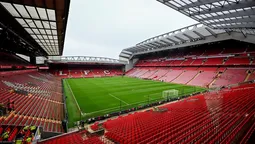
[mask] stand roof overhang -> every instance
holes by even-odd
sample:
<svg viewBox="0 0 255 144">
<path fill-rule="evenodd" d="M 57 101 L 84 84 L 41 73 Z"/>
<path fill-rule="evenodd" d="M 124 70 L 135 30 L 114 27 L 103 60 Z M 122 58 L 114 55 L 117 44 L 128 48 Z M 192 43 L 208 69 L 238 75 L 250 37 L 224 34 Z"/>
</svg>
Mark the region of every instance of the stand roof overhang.
<svg viewBox="0 0 255 144">
<path fill-rule="evenodd" d="M 130 59 L 135 55 L 159 51 L 170 49 L 185 47 L 194 45 L 220 41 L 227 40 L 237 40 L 246 42 L 251 43 L 255 43 L 255 0 L 156 0 L 169 7 L 170 7 L 199 22 L 198 24 L 193 25 L 179 29 L 174 31 L 150 38 L 132 47 L 124 49 L 119 56 L 121 57 Z"/>
<path fill-rule="evenodd" d="M 10 32 L 14 33 L 18 37 L 25 43 L 30 46 L 31 49 L 37 49 L 38 51 L 35 55 L 47 56 L 52 55 L 62 55 L 63 51 L 68 15 L 70 3 L 70 0 L 0 0 L 0 10 L 5 13 L 0 16 L 0 26 Z"/>
<path fill-rule="evenodd" d="M 170 49 L 172 49 L 191 46 L 201 44 L 211 43 L 214 42 L 226 40 L 237 40 L 255 44 L 255 35 L 251 34 L 244 34 L 241 32 L 236 31 L 216 30 L 206 26 L 202 24 L 197 24 L 186 27 L 160 35 L 148 39 L 139 43 L 135 46 L 128 48 L 124 49 L 120 54 L 119 56 L 121 57 L 130 58 L 135 55 L 142 54 Z"/>
</svg>

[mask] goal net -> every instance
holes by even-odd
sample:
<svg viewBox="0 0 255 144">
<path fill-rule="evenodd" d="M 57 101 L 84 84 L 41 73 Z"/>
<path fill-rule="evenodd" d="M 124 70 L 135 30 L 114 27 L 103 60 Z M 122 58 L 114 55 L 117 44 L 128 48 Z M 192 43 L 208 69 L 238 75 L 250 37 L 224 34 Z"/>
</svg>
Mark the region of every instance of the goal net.
<svg viewBox="0 0 255 144">
<path fill-rule="evenodd" d="M 170 89 L 172 90 L 166 90 L 162 92 L 162 97 L 166 99 L 176 97 L 178 97 L 178 90 L 174 89 Z"/>
<path fill-rule="evenodd" d="M 94 75 L 94 78 L 99 78 L 103 76 L 100 75 Z"/>
</svg>

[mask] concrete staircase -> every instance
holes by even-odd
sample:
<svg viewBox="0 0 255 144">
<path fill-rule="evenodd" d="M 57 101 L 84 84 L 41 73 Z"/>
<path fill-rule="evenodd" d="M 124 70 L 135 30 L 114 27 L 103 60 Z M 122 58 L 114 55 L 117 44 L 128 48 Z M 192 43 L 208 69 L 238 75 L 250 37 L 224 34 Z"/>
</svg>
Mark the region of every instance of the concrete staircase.
<svg viewBox="0 0 255 144">
<path fill-rule="evenodd" d="M 201 74 L 201 72 L 198 72 L 193 78 L 186 83 L 186 84 L 190 83 L 190 82 Z"/>
<path fill-rule="evenodd" d="M 247 70 L 247 75 L 244 81 L 245 82 L 246 80 L 247 82 L 250 76 L 252 72 L 253 74 L 253 71 L 250 73 L 249 74 Z"/>
<path fill-rule="evenodd" d="M 183 72 L 179 74 L 176 78 L 174 78 L 171 82 L 175 80 L 181 76 L 181 74 L 182 76 L 185 71 L 183 71 Z"/>
</svg>

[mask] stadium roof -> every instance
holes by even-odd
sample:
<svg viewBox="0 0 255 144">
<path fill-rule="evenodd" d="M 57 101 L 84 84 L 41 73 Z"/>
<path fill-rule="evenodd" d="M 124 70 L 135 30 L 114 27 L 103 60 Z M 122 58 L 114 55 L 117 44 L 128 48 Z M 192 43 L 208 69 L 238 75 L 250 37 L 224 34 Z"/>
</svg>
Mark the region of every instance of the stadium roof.
<svg viewBox="0 0 255 144">
<path fill-rule="evenodd" d="M 251 43 L 255 43 L 255 35 L 250 34 L 246 34 L 246 35 L 240 32 L 223 30 L 213 29 L 202 24 L 195 24 L 190 26 L 186 27 L 173 31 L 160 35 L 148 39 L 144 41 L 139 43 L 135 46 L 128 48 L 124 49 L 119 56 L 122 57 L 129 59 L 130 58 L 134 55 L 153 52 L 158 51 L 178 48 L 195 45 L 208 43 L 226 40 L 232 40 L 230 39 L 236 40 L 243 41 Z"/>
<path fill-rule="evenodd" d="M 18 37 L 22 42 L 29 46 L 30 51 L 36 55 L 46 56 L 51 55 L 62 55 L 63 51 L 66 30 L 70 0 L 0 0 L 0 10 L 1 14 L 0 19 L 0 27 L 4 28 L 8 32 L 10 32 Z"/>
<path fill-rule="evenodd" d="M 236 30 L 240 31 L 240 30 L 244 32 L 244 33 L 255 34 L 255 1 L 253 0 L 156 0 L 194 19 L 199 22 L 208 26 L 215 29 Z"/>
<path fill-rule="evenodd" d="M 186 27 L 157 36 L 148 39 L 144 41 L 139 43 L 135 46 L 125 49 L 120 53 L 119 57 L 129 59 L 134 55 L 147 53 L 170 49 L 178 48 L 195 45 L 208 43 L 226 40 L 237 40 L 255 44 L 255 0 L 156 0 L 188 16 L 196 20 L 200 23 Z"/>
</svg>

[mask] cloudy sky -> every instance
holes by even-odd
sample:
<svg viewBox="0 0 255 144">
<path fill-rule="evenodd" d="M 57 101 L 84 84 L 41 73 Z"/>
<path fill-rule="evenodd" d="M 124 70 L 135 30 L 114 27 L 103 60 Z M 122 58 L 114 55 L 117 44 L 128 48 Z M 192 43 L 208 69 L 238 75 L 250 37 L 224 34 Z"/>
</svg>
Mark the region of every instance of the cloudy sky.
<svg viewBox="0 0 255 144">
<path fill-rule="evenodd" d="M 130 47 L 144 40 L 154 36 L 175 30 L 182 27 L 197 23 L 197 22 L 154 0 L 72 0 L 71 3 L 69 14 L 68 24 L 64 50 L 64 56 L 100 56 L 104 57 L 117 58 L 122 49 Z"/>
</svg>

